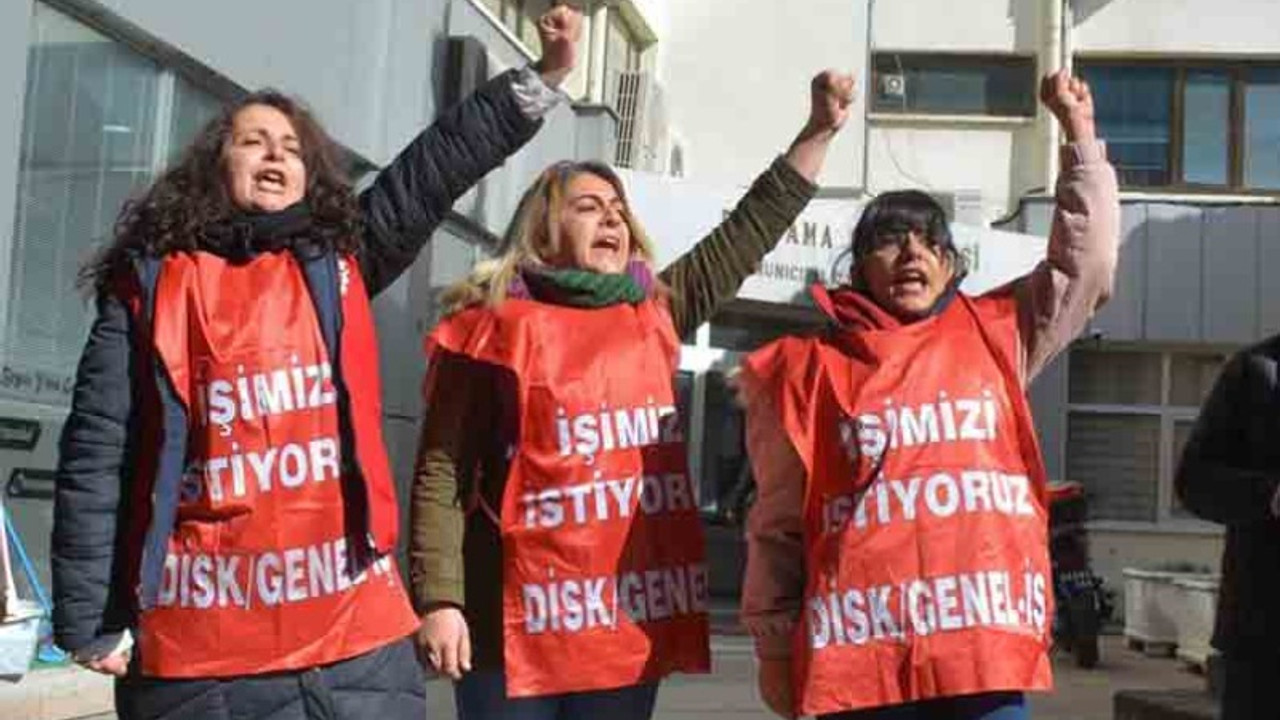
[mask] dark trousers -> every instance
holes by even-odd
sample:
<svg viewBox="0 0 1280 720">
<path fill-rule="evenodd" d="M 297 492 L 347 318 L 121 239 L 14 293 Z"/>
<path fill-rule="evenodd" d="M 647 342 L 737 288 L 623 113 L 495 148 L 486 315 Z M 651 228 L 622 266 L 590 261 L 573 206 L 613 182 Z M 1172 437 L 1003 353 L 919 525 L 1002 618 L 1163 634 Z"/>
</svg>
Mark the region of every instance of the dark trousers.
<svg viewBox="0 0 1280 720">
<path fill-rule="evenodd" d="M 510 699 L 506 696 L 504 672 L 497 670 L 482 670 L 466 673 L 454 688 L 458 720 L 648 720 L 652 715 L 659 685 L 653 683 L 631 686 L 613 690 L 570 693 L 539 697 Z"/>
<path fill-rule="evenodd" d="M 303 670 L 223 679 L 166 679 L 143 677 L 132 668 L 130 675 L 116 682 L 115 694 L 116 710 L 120 720 L 246 720 L 269 717 L 273 720 L 353 720 L 373 717 L 377 720 L 423 720 L 427 717 L 425 677 L 408 638 L 371 652 L 330 665 Z"/>
<path fill-rule="evenodd" d="M 888 707 L 819 716 L 821 720 L 1028 720 L 1030 716 L 1023 694 L 1018 692 L 1005 692 L 937 699 Z"/>
<path fill-rule="evenodd" d="M 1280 720 L 1280 655 L 1228 653 L 1223 655 L 1223 682 L 1221 702 L 1221 720 Z"/>
</svg>

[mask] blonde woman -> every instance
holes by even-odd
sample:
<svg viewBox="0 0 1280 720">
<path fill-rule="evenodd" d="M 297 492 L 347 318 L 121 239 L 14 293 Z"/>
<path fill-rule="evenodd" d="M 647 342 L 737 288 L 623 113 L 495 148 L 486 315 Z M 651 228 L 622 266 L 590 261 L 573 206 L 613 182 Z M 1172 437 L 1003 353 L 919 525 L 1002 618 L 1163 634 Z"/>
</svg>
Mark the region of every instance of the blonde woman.
<svg viewBox="0 0 1280 720">
<path fill-rule="evenodd" d="M 659 680 L 669 672 L 707 670 L 706 578 L 701 535 L 672 391 L 679 341 L 729 299 L 810 200 L 830 142 L 847 118 L 854 80 L 827 71 L 813 80 L 811 117 L 789 150 L 763 173 L 720 227 L 660 274 L 653 274 L 653 250 L 629 207 L 622 183 L 606 165 L 567 161 L 548 168 L 524 196 L 498 259 L 483 263 L 446 296 L 447 317 L 428 339 L 427 405 L 412 497 L 411 590 L 423 621 L 418 644 L 427 665 L 455 680 L 459 718 L 649 718 Z"/>
</svg>

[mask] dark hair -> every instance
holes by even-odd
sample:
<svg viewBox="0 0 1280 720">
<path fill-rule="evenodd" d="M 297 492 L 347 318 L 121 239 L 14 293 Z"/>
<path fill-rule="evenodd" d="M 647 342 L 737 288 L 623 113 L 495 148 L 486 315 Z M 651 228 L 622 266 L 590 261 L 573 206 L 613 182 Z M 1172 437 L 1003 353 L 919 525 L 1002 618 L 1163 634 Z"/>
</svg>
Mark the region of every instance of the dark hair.
<svg viewBox="0 0 1280 720">
<path fill-rule="evenodd" d="M 264 88 L 226 106 L 219 115 L 207 123 L 177 161 L 140 195 L 124 203 L 114 226 L 112 241 L 80 270 L 80 284 L 100 293 L 106 290 L 113 276 L 127 266 L 129 256 L 136 253 L 157 256 L 176 251 L 205 248 L 207 229 L 230 219 L 238 212 L 227 191 L 223 171 L 223 151 L 237 113 L 251 105 L 267 105 L 287 116 L 299 138 L 307 180 L 304 198 L 313 219 L 307 239 L 321 247 L 347 253 L 356 250 L 360 235 L 360 215 L 355 195 L 340 163 L 338 149 L 303 103 L 274 90 Z"/>
<path fill-rule="evenodd" d="M 879 239 L 885 236 L 919 232 L 954 268 L 957 279 L 967 274 L 967 261 L 955 245 L 944 210 L 932 196 L 918 190 L 900 190 L 880 194 L 866 205 L 854 230 L 850 249 L 851 263 L 850 274 L 855 277 L 858 265 L 864 257 L 875 249 Z"/>
</svg>

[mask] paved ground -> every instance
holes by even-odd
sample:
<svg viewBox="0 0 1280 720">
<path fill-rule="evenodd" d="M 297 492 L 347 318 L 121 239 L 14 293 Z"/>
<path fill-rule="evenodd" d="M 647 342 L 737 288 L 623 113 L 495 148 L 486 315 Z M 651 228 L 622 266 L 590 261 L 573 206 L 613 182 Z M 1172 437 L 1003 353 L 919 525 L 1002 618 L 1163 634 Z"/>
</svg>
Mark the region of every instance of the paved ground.
<svg viewBox="0 0 1280 720">
<path fill-rule="evenodd" d="M 1176 660 L 1148 658 L 1125 648 L 1121 637 L 1106 637 L 1102 650 L 1102 661 L 1097 669 L 1086 671 L 1075 668 L 1068 658 L 1059 658 L 1056 664 L 1058 689 L 1055 693 L 1032 697 L 1033 717 L 1037 720 L 1105 720 L 1112 717 L 1112 698 L 1115 691 L 1123 689 L 1187 689 L 1204 687 L 1204 678 L 1185 671 Z M 722 636 L 714 639 L 715 673 L 709 676 L 677 676 L 664 684 L 659 696 L 657 718 L 664 720 L 728 719 L 765 720 L 772 718 L 758 701 L 754 687 L 754 667 L 748 639 L 742 637 Z M 436 718 L 454 720 L 452 699 L 444 683 L 432 683 L 431 696 L 440 711 Z"/>
<path fill-rule="evenodd" d="M 1056 693 L 1032 697 L 1033 717 L 1037 720 L 1106 720 L 1112 717 L 1112 696 L 1119 689 L 1187 689 L 1204 687 L 1204 679 L 1183 669 L 1176 660 L 1148 658 L 1125 648 L 1120 637 L 1106 637 L 1102 649 L 1102 661 L 1098 669 L 1087 671 L 1076 669 L 1067 658 L 1058 658 Z M 665 683 L 660 693 L 656 717 L 665 720 L 725 719 L 766 720 L 771 717 L 757 701 L 753 681 L 753 663 L 748 639 L 737 636 L 719 636 L 714 639 L 715 673 L 708 676 L 680 676 Z M 429 692 L 433 707 L 432 720 L 455 720 L 452 697 L 446 682 L 431 682 Z M 113 720 L 113 715 L 99 715 L 88 720 Z"/>
</svg>

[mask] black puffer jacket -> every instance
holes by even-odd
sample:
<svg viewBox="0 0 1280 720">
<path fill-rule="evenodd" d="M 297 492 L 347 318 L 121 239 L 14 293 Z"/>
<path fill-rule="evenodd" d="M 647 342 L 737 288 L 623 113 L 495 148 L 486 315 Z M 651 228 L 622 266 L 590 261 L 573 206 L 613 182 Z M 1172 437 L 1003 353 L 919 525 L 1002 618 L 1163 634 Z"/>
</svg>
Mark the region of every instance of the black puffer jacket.
<svg viewBox="0 0 1280 720">
<path fill-rule="evenodd" d="M 128 489 L 137 453 L 146 450 L 133 446 L 146 402 L 147 364 L 131 314 L 120 299 L 109 294 L 97 298 L 97 315 L 78 368 L 71 413 L 62 432 L 57 472 L 52 553 L 55 633 L 58 644 L 69 651 L 82 648 L 99 635 L 133 625 L 133 582 L 126 570 L 131 564 L 124 538 L 128 515 Z M 524 115 L 512 90 L 516 71 L 499 76 L 445 114 L 407 146 L 359 198 L 366 233 L 358 261 L 371 297 L 387 287 L 412 263 L 458 197 L 533 137 L 541 123 Z"/>
<path fill-rule="evenodd" d="M 1272 500 L 1280 484 L 1280 394 L 1277 387 L 1277 371 L 1280 364 L 1280 336 L 1272 337 L 1233 356 L 1224 368 L 1199 417 L 1186 447 L 1176 477 L 1176 491 L 1183 504 L 1198 516 L 1228 527 L 1222 563 L 1222 579 L 1213 644 L 1222 651 L 1236 653 L 1280 653 L 1280 520 L 1272 513 Z"/>
</svg>

